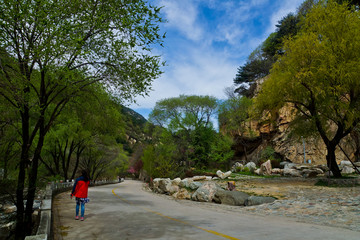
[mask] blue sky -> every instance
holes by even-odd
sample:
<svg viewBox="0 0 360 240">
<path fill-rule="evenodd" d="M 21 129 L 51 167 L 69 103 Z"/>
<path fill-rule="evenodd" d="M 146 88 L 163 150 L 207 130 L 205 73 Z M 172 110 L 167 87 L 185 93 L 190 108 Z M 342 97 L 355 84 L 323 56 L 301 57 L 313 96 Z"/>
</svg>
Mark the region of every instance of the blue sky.
<svg viewBox="0 0 360 240">
<path fill-rule="evenodd" d="M 156 102 L 165 98 L 176 97 L 181 94 L 192 95 L 210 95 L 220 99 L 226 99 L 224 89 L 233 85 L 233 81 L 238 67 L 244 64 L 249 54 L 267 38 L 269 34 L 275 31 L 277 22 L 289 13 L 294 12 L 304 0 L 152 0 L 158 6 L 163 6 L 162 13 L 168 22 L 161 26 L 162 31 L 166 32 L 166 37 L 163 48 L 154 49 L 155 54 L 161 55 L 166 64 L 163 75 L 154 81 L 149 96 L 136 98 L 137 104 L 131 104 L 130 107 L 147 118 Z"/>
</svg>

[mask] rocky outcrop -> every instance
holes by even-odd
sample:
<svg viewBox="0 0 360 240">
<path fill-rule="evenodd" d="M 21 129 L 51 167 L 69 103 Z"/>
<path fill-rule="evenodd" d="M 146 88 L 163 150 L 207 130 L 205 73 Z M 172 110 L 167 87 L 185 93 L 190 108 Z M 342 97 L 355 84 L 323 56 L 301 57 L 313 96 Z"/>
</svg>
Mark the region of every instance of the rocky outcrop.
<svg viewBox="0 0 360 240">
<path fill-rule="evenodd" d="M 257 121 L 253 120 L 249 121 L 246 126 L 250 130 L 246 133 L 243 133 L 243 136 L 250 136 L 250 132 L 261 139 L 270 135 L 270 139 L 266 139 L 258 143 L 258 147 L 247 149 L 247 151 L 243 151 L 237 156 L 238 160 L 244 160 L 256 162 L 258 161 L 263 149 L 270 145 L 274 148 L 275 152 L 282 156 L 282 158 L 298 164 L 304 163 L 304 153 L 305 155 L 305 162 L 310 160 L 312 163 L 325 165 L 327 150 L 325 145 L 320 137 L 316 138 L 312 137 L 297 138 L 292 138 L 290 132 L 290 124 L 294 119 L 294 109 L 293 105 L 289 103 L 277 111 L 277 119 L 273 119 L 275 124 L 270 124 L 266 116 Z M 358 150 L 357 142 L 351 136 L 347 136 L 342 140 L 340 144 L 352 161 L 356 159 L 355 155 Z M 337 148 L 335 153 L 338 163 L 343 160 L 347 160 L 347 157 L 340 148 Z M 256 80 L 256 87 L 255 94 L 260 91 L 261 85 L 266 79 L 266 77 Z M 243 149 L 244 144 L 241 140 L 235 148 Z M 244 137 L 244 141 L 249 145 L 251 142 Z M 305 154 L 304 151 L 304 144 L 305 146 Z"/>
</svg>

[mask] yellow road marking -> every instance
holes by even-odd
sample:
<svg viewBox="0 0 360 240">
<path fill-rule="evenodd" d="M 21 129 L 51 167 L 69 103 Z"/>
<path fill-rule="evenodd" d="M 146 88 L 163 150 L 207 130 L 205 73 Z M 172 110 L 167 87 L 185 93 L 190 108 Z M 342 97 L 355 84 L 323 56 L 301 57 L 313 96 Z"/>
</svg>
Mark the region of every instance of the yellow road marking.
<svg viewBox="0 0 360 240">
<path fill-rule="evenodd" d="M 215 231 L 206 229 L 189 223 L 181 220 L 164 215 L 163 214 L 152 210 L 144 207 L 140 207 L 146 211 L 150 212 L 165 218 L 187 225 L 197 228 L 206 232 L 232 240 L 240 240 L 240 239 L 229 236 Z M 112 189 L 112 193 L 117 197 L 123 201 L 129 204 L 134 205 L 133 203 L 116 194 L 114 190 L 118 188 L 120 188 L 119 187 Z"/>
</svg>

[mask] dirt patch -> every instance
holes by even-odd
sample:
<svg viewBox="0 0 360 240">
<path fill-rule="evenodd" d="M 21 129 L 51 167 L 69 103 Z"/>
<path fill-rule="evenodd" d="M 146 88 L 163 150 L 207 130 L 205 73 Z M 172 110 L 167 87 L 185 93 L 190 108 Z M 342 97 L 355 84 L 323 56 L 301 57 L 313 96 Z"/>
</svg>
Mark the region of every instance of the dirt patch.
<svg viewBox="0 0 360 240">
<path fill-rule="evenodd" d="M 295 197 L 293 193 L 294 190 L 299 191 L 306 191 L 315 187 L 316 180 L 294 179 L 285 178 L 273 179 L 267 179 L 263 178 L 261 179 L 240 179 L 235 182 L 236 190 L 239 191 L 245 192 L 251 195 L 265 196 L 269 196 L 274 197 L 278 199 L 290 199 Z M 227 181 L 222 181 L 218 183 L 224 187 L 227 185 Z"/>
</svg>

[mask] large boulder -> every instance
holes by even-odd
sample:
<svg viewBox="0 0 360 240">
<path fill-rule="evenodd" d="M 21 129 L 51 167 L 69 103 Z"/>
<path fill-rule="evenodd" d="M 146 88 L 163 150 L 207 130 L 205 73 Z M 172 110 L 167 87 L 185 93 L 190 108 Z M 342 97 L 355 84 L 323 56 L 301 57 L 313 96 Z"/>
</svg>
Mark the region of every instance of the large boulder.
<svg viewBox="0 0 360 240">
<path fill-rule="evenodd" d="M 172 183 L 170 179 L 171 178 L 161 178 L 158 182 L 158 188 L 160 193 L 167 193 L 171 192 Z"/>
<path fill-rule="evenodd" d="M 185 188 L 181 188 L 178 192 L 175 192 L 172 196 L 178 199 L 189 199 L 187 200 L 191 199 L 191 193 L 187 190 Z"/>
<path fill-rule="evenodd" d="M 286 164 L 287 165 L 292 163 L 288 161 L 281 161 L 283 162 L 279 162 L 281 163 L 279 164 L 281 169 L 285 168 Z"/>
<path fill-rule="evenodd" d="M 256 168 L 256 164 L 253 162 L 248 162 L 244 167 L 244 168 L 248 168 L 250 172 L 254 172 Z"/>
<path fill-rule="evenodd" d="M 180 186 L 179 185 L 181 181 L 181 178 L 176 178 L 172 180 L 172 185 Z"/>
<path fill-rule="evenodd" d="M 317 177 L 317 176 L 319 173 L 319 171 L 311 169 L 305 169 L 301 171 L 301 175 L 306 178 L 313 178 Z"/>
<path fill-rule="evenodd" d="M 190 187 L 190 183 L 194 182 L 193 181 L 193 179 L 191 178 L 186 178 L 182 180 L 181 181 L 179 184 L 179 186 L 184 188 L 188 188 Z"/>
<path fill-rule="evenodd" d="M 285 162 L 287 163 L 284 165 L 284 169 L 295 169 L 297 165 L 298 164 L 292 163 Z"/>
<path fill-rule="evenodd" d="M 172 194 L 178 192 L 180 189 L 178 185 L 171 185 L 169 189 L 168 188 L 168 193 Z"/>
<path fill-rule="evenodd" d="M 262 175 L 262 172 L 260 168 L 258 169 L 256 169 L 253 173 L 257 174 L 258 175 Z"/>
<path fill-rule="evenodd" d="M 249 197 L 249 195 L 243 192 L 237 191 L 229 191 L 221 189 L 219 189 L 215 194 L 213 200 L 214 202 L 229 205 L 238 206 L 242 206 L 245 204 L 245 200 Z"/>
<path fill-rule="evenodd" d="M 248 197 L 245 201 L 245 206 L 251 206 L 258 205 L 266 203 L 271 203 L 275 201 L 276 199 L 272 197 L 253 196 Z"/>
<path fill-rule="evenodd" d="M 203 184 L 200 182 L 190 182 L 189 187 L 191 190 L 195 190 L 202 186 Z"/>
<path fill-rule="evenodd" d="M 277 168 L 273 168 L 271 172 L 272 174 L 281 175 L 283 174 L 283 169 Z"/>
<path fill-rule="evenodd" d="M 300 177 L 302 176 L 300 171 L 296 170 L 297 169 L 284 168 L 283 175 L 284 173 L 284 176 L 296 177 Z"/>
<path fill-rule="evenodd" d="M 230 176 L 232 172 L 230 171 L 228 171 L 224 173 L 220 170 L 219 169 L 216 173 L 219 178 L 224 179 Z"/>
<path fill-rule="evenodd" d="M 344 160 L 340 162 L 339 167 L 341 169 L 342 169 L 346 166 L 349 167 L 353 167 L 352 163 L 350 161 L 346 161 Z"/>
<path fill-rule="evenodd" d="M 210 202 L 212 201 L 215 194 L 219 189 L 223 189 L 220 186 L 213 182 L 206 182 L 194 192 L 191 198 L 191 199 L 195 201 L 206 202 Z"/>
<path fill-rule="evenodd" d="M 241 162 L 237 162 L 232 166 L 231 171 L 234 172 L 238 172 L 242 171 L 244 167 L 243 164 L 239 163 Z"/>
<path fill-rule="evenodd" d="M 346 174 L 350 174 L 355 172 L 355 170 L 351 165 L 351 167 L 346 165 L 342 167 L 341 173 Z"/>
<path fill-rule="evenodd" d="M 151 182 L 151 186 L 154 192 L 157 193 L 162 193 L 160 189 L 159 188 L 159 182 L 161 178 L 156 178 Z"/>
<path fill-rule="evenodd" d="M 260 170 L 260 175 L 271 175 L 272 167 L 271 162 L 272 161 L 268 160 L 267 161 L 262 164 L 261 163 Z"/>
<path fill-rule="evenodd" d="M 206 180 L 206 176 L 196 176 L 192 177 L 192 179 L 193 181 L 197 181 Z"/>
</svg>

